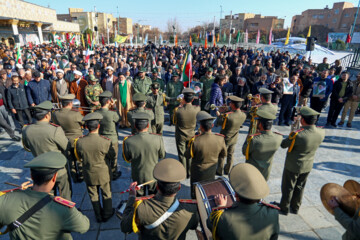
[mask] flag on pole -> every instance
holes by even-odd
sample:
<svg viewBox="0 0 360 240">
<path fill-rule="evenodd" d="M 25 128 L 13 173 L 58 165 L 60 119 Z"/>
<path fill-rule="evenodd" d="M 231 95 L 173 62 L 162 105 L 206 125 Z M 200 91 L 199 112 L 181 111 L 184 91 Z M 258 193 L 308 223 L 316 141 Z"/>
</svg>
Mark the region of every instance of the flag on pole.
<svg viewBox="0 0 360 240">
<path fill-rule="evenodd" d="M 144 45 L 146 45 L 148 41 L 148 35 L 147 33 L 144 39 Z"/>
<path fill-rule="evenodd" d="M 199 39 L 203 38 L 202 37 L 202 33 L 200 31 L 200 35 Z"/>
<path fill-rule="evenodd" d="M 351 43 L 351 37 L 350 33 L 347 34 L 346 43 Z"/>
<path fill-rule="evenodd" d="M 226 32 L 224 31 L 223 37 L 223 41 L 226 42 Z"/>
<path fill-rule="evenodd" d="M 189 44 L 191 48 L 193 44 L 192 45 L 192 40 L 190 35 L 189 40 Z"/>
<path fill-rule="evenodd" d="M 329 34 L 327 34 L 326 43 L 329 43 Z"/>
<path fill-rule="evenodd" d="M 92 33 L 91 42 L 91 49 L 92 51 L 95 46 L 96 39 L 95 34 L 95 32 Z"/>
<path fill-rule="evenodd" d="M 175 45 L 177 48 L 178 44 L 178 38 L 176 34 L 175 36 Z"/>
<path fill-rule="evenodd" d="M 187 52 L 186 56 L 182 70 L 181 80 L 183 83 L 185 87 L 189 87 L 190 85 L 191 80 L 192 76 L 192 60 L 191 49 L 190 47 L 188 54 Z"/>
<path fill-rule="evenodd" d="M 205 36 L 205 41 L 204 48 L 207 49 L 208 48 L 208 44 L 207 39 L 208 41 L 207 32 Z"/>
<path fill-rule="evenodd" d="M 162 35 L 161 33 L 159 37 L 160 45 L 161 45 L 163 41 Z"/>
<path fill-rule="evenodd" d="M 244 39 L 244 43 L 248 43 L 248 32 L 247 28 L 245 34 Z"/>
<path fill-rule="evenodd" d="M 73 34 L 70 39 L 70 44 L 74 45 L 75 44 L 76 36 L 77 35 Z"/>
<path fill-rule="evenodd" d="M 239 43 L 240 39 L 240 31 L 238 31 L 236 38 L 236 43 Z"/>
<path fill-rule="evenodd" d="M 88 47 L 85 54 L 86 58 L 86 63 L 88 63 L 89 62 L 90 54 L 89 48 Z"/>
<path fill-rule="evenodd" d="M 21 54 L 21 50 L 19 45 L 17 48 L 17 56 L 16 61 L 18 64 L 22 64 Z"/>
<path fill-rule="evenodd" d="M 92 46 L 91 45 L 91 43 L 90 34 L 87 34 L 87 39 L 88 47 Z"/>
<path fill-rule="evenodd" d="M 200 33 L 198 33 L 197 35 L 198 41 L 200 38 Z"/>
<path fill-rule="evenodd" d="M 287 36 L 286 37 L 285 44 L 286 46 L 289 42 L 290 34 L 290 28 L 288 28 Z"/>
<path fill-rule="evenodd" d="M 307 45 L 307 38 L 311 36 L 311 26 L 310 24 L 309 28 L 306 40 L 305 44 Z"/>
<path fill-rule="evenodd" d="M 103 34 L 102 37 L 102 45 L 105 45 L 105 42 Z"/>
<path fill-rule="evenodd" d="M 82 35 L 82 43 L 84 48 L 85 48 L 84 35 L 83 33 Z"/>
<path fill-rule="evenodd" d="M 257 37 L 256 42 L 256 44 L 259 44 L 260 42 L 260 30 L 258 29 Z"/>
<path fill-rule="evenodd" d="M 57 64 L 56 59 L 54 59 L 51 65 L 51 69 L 54 70 L 58 69 L 57 68 Z"/>
<path fill-rule="evenodd" d="M 271 27 L 269 34 L 269 45 L 273 44 L 272 43 L 272 29 Z"/>
<path fill-rule="evenodd" d="M 220 38 L 220 34 L 217 34 L 217 37 L 216 42 L 219 42 Z"/>
</svg>

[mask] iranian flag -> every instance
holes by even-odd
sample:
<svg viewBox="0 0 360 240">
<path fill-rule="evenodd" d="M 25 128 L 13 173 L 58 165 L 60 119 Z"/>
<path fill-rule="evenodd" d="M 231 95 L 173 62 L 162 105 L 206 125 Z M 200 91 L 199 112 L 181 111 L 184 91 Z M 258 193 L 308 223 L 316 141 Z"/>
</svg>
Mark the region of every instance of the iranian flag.
<svg viewBox="0 0 360 240">
<path fill-rule="evenodd" d="M 17 48 L 17 56 L 16 61 L 18 64 L 22 64 L 21 54 L 21 50 L 19 45 Z"/>
<path fill-rule="evenodd" d="M 89 48 L 87 48 L 85 56 L 86 58 L 86 63 L 90 62 L 89 61 L 90 55 Z"/>
<path fill-rule="evenodd" d="M 54 60 L 51 65 L 51 69 L 54 70 L 58 69 L 57 68 L 57 63 L 55 59 Z"/>
<path fill-rule="evenodd" d="M 70 44 L 74 45 L 75 43 L 76 36 L 74 33 L 70 39 Z"/>
<path fill-rule="evenodd" d="M 190 48 L 188 53 L 187 54 L 184 62 L 182 74 L 181 79 L 182 83 L 183 81 L 184 87 L 189 87 L 190 85 L 191 80 L 192 76 L 192 61 L 191 48 Z"/>
</svg>

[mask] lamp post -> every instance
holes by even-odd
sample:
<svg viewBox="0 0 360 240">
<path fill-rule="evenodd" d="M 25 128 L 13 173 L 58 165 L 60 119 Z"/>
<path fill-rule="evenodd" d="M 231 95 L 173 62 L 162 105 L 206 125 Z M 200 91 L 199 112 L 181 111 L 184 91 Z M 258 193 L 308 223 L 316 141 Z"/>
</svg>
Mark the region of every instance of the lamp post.
<svg viewBox="0 0 360 240">
<path fill-rule="evenodd" d="M 176 29 L 174 25 L 172 26 L 173 28 L 173 35 L 174 47 L 175 45 L 176 31 Z"/>
</svg>

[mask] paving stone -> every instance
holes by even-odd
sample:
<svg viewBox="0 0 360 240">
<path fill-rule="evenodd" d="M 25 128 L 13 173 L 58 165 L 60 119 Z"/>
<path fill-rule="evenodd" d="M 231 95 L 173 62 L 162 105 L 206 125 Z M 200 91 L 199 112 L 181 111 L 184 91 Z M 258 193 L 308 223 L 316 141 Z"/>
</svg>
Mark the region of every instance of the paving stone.
<svg viewBox="0 0 360 240">
<path fill-rule="evenodd" d="M 3 160 L 9 160 L 18 152 L 16 151 L 4 151 L 0 153 L 0 159 Z"/>
<path fill-rule="evenodd" d="M 121 232 L 121 230 L 119 229 L 117 230 L 105 230 L 101 231 L 98 237 L 98 240 L 102 240 L 117 239 L 125 239 L 125 234 Z M 129 239 L 131 238 L 126 238 Z"/>
<path fill-rule="evenodd" d="M 294 239 L 299 240 L 316 240 L 320 239 L 318 235 L 312 231 L 306 231 L 308 232 L 303 232 L 291 233 L 291 235 Z"/>
<path fill-rule="evenodd" d="M 82 213 L 88 217 L 90 221 L 90 229 L 88 230 L 94 230 L 98 231 L 100 226 L 100 223 L 97 222 L 95 216 L 94 212 L 92 211 L 86 211 L 82 210 Z"/>
<path fill-rule="evenodd" d="M 299 215 L 289 214 L 286 216 L 279 214 L 279 219 L 281 231 L 288 232 L 288 233 L 297 232 L 303 232 L 311 230 L 311 227 L 307 225 L 304 221 Z"/>
<path fill-rule="evenodd" d="M 343 234 L 345 231 L 343 228 L 339 227 L 328 227 L 330 228 L 325 228 L 315 229 L 315 231 L 320 238 L 326 240 L 334 240 L 341 239 Z"/>
<path fill-rule="evenodd" d="M 324 228 L 328 227 L 333 226 L 333 224 L 327 220 L 323 213 L 319 211 L 316 207 L 303 207 L 299 209 L 299 214 L 303 219 L 310 227 L 315 229 L 318 228 Z"/>
<path fill-rule="evenodd" d="M 97 239 L 98 233 L 98 231 L 89 231 L 83 234 L 77 233 L 72 233 L 72 236 L 74 240 L 88 240 Z"/>
</svg>

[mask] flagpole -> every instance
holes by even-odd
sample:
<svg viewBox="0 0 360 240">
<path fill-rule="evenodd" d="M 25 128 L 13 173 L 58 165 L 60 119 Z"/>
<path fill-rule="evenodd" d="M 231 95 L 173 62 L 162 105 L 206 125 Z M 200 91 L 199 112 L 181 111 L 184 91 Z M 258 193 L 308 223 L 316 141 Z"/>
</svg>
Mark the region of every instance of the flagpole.
<svg viewBox="0 0 360 240">
<path fill-rule="evenodd" d="M 231 10 L 230 24 L 230 29 L 229 27 L 230 32 L 229 33 L 229 37 L 228 48 L 230 48 L 231 40 L 231 36 L 232 36 L 231 32 L 232 24 L 232 12 Z"/>
<path fill-rule="evenodd" d="M 353 23 L 350 36 L 351 36 L 351 40 L 353 37 L 354 32 L 356 21 L 358 16 L 360 5 L 360 0 L 359 1 L 358 6 L 354 20 L 354 23 Z M 350 44 L 349 42 L 348 47 Z"/>
</svg>

